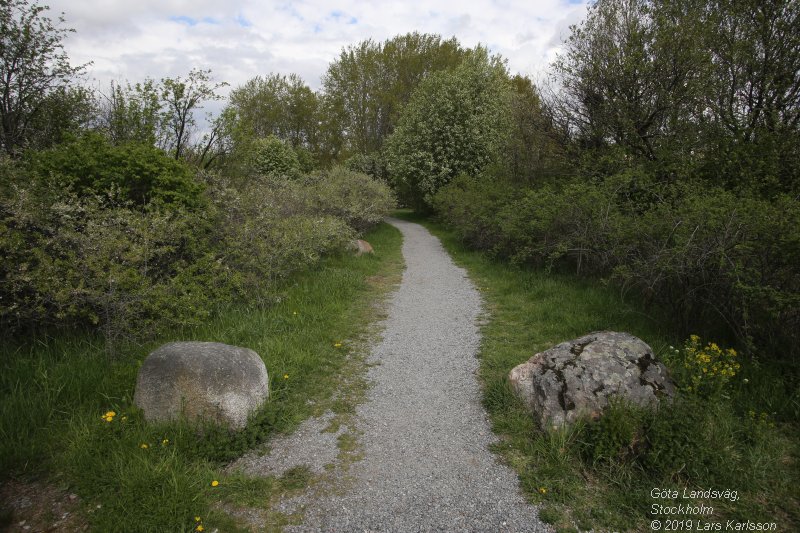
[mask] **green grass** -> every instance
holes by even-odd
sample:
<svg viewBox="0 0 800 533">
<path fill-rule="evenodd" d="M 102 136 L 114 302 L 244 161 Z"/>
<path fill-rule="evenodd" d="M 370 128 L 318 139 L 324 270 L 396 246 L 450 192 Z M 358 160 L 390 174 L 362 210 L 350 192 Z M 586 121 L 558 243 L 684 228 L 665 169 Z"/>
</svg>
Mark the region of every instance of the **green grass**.
<svg viewBox="0 0 800 533">
<path fill-rule="evenodd" d="M 401 234 L 394 228 L 383 223 L 366 236 L 376 253 L 359 257 L 347 255 L 325 259 L 317 269 L 293 277 L 278 291 L 276 303 L 267 309 L 243 306 L 228 308 L 203 327 L 174 333 L 144 346 L 126 346 L 115 359 L 109 359 L 99 338 L 83 335 L 35 338 L 22 345 L 0 347 L 0 478 L 43 479 L 77 493 L 83 501 L 86 519 L 94 531 L 193 531 L 196 527 L 195 517 L 200 517 L 206 530 L 238 531 L 240 525 L 223 510 L 227 507 L 258 504 L 265 508 L 270 498 L 314 482 L 308 472 L 294 469 L 281 478 L 248 479 L 240 474 L 224 475 L 220 466 L 279 432 L 288 432 L 304 419 L 334 407 L 348 412 L 351 408 L 331 396 L 343 384 L 351 384 L 356 398 L 359 394 L 358 379 L 350 379 L 362 340 L 378 317 L 375 303 L 397 282 L 402 271 Z M 253 417 L 245 430 L 232 434 L 208 426 L 201 431 L 183 423 L 147 425 L 132 401 L 137 370 L 145 356 L 159 344 L 173 340 L 208 340 L 249 347 L 263 357 L 269 373 L 271 395 L 266 407 Z M 100 416 L 111 409 L 118 414 L 110 424 Z M 279 527 L 286 520 L 274 516 L 265 525 Z"/>
<path fill-rule="evenodd" d="M 581 423 L 567 430 L 542 432 L 508 386 L 507 375 L 513 367 L 557 343 L 598 330 L 627 331 L 645 340 L 674 371 L 678 365 L 668 347 L 682 345 L 682 339 L 674 338 L 657 311 L 644 312 L 634 301 L 624 302 L 616 291 L 600 282 L 511 266 L 464 247 L 445 227 L 408 211 L 397 211 L 394 216 L 423 224 L 439 237 L 456 262 L 466 269 L 483 294 L 487 316 L 480 353 L 484 403 L 501 440 L 494 448 L 518 473 L 522 488 L 532 502 L 541 505 L 542 518 L 560 530 L 632 531 L 649 530 L 651 505 L 684 503 L 688 500 L 662 501 L 651 499 L 650 492 L 654 487 L 736 489 L 740 498 L 736 503 L 714 500 L 713 520 L 721 521 L 724 529 L 726 519 L 776 521 L 780 531 L 800 530 L 800 507 L 796 488 L 799 484 L 797 410 L 799 394 L 782 375 L 783 371 L 764 361 L 747 360 L 728 398 L 680 401 L 656 413 L 616 404 L 598 424 Z M 749 411 L 770 413 L 766 422 L 749 417 Z"/>
</svg>

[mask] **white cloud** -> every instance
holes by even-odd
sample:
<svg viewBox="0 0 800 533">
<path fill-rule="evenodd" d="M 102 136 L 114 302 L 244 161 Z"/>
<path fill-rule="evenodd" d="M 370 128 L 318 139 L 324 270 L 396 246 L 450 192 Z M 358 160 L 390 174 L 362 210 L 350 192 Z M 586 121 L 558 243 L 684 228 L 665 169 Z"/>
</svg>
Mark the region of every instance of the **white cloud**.
<svg viewBox="0 0 800 533">
<path fill-rule="evenodd" d="M 571 24 L 578 22 L 585 12 L 585 0 L 577 3 L 566 0 L 465 0 L 438 5 L 417 0 L 390 2 L 344 0 L 333 3 L 322 0 L 273 1 L 233 0 L 224 3 L 213 0 L 49 0 L 52 18 L 63 10 L 69 26 L 78 30 L 66 40 L 66 48 L 74 64 L 94 62 L 87 72 L 103 87 L 111 80 L 138 81 L 146 77 L 184 76 L 192 67 L 211 68 L 216 79 L 227 81 L 234 87 L 255 76 L 275 72 L 300 74 L 312 88 L 318 88 L 326 67 L 345 46 L 370 38 L 379 41 L 411 31 L 437 33 L 446 38 L 455 35 L 464 46 L 472 46 L 481 43 L 508 59 L 510 71 L 537 76 L 544 72 Z"/>
</svg>

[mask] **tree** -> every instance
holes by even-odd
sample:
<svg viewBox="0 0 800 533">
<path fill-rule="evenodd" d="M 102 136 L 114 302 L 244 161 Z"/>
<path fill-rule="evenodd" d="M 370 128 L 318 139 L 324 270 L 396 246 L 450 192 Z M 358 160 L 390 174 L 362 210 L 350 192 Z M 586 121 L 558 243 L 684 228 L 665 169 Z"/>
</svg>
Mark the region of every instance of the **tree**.
<svg viewBox="0 0 800 533">
<path fill-rule="evenodd" d="M 192 69 L 185 81 L 178 77 L 161 79 L 162 97 L 165 109 L 164 114 L 166 134 L 163 148 L 167 151 L 172 152 L 175 159 L 180 159 L 188 144 L 190 135 L 196 123 L 193 113 L 195 109 L 202 109 L 202 103 L 209 100 L 218 100 L 223 98 L 215 92 L 228 84 L 224 82 L 216 83 L 212 82 L 210 70 Z"/>
<path fill-rule="evenodd" d="M 161 90 L 155 81 L 151 79 L 147 79 L 134 85 L 128 83 L 124 86 L 112 81 L 108 95 L 103 95 L 104 99 L 99 114 L 100 128 L 105 131 L 111 141 L 116 144 L 132 141 L 153 144 L 164 144 L 158 141 L 164 137 L 163 124 L 163 108 L 164 104 L 161 99 Z"/>
<path fill-rule="evenodd" d="M 691 131 L 698 124 L 702 113 L 703 75 L 709 60 L 708 55 L 697 43 L 702 42 L 701 29 L 706 19 L 704 11 L 696 2 L 677 0 L 656 1 L 646 0 L 600 0 L 590 7 L 587 18 L 581 25 L 572 28 L 565 52 L 553 66 L 563 88 L 557 107 L 583 146 L 592 149 L 611 146 L 622 148 L 629 156 L 648 161 L 687 157 L 696 146 L 690 139 L 696 138 L 696 131 Z"/>
<path fill-rule="evenodd" d="M 800 193 L 800 156 L 796 148 L 800 142 L 800 3 L 790 0 L 709 0 L 708 5 L 710 29 L 707 33 L 707 45 L 712 57 L 710 83 L 705 95 L 705 105 L 709 111 L 704 136 L 708 146 L 707 153 L 716 155 L 708 159 L 705 170 L 708 180 L 723 174 L 728 186 L 754 188 L 767 195 L 780 191 Z"/>
<path fill-rule="evenodd" d="M 71 67 L 61 41 L 73 30 L 61 26 L 65 20 L 62 14 L 55 23 L 43 14 L 49 8 L 24 0 L 3 0 L 0 4 L 0 90 L 2 94 L 0 104 L 0 142 L 6 154 L 17 155 L 30 139 L 32 122 L 41 113 L 44 104 L 54 91 L 64 91 L 70 80 L 86 66 Z"/>
<path fill-rule="evenodd" d="M 347 150 L 351 153 L 367 154 L 380 150 L 384 141 L 393 131 L 402 109 L 419 83 L 431 73 L 455 67 L 459 64 L 466 53 L 455 38 L 443 40 L 437 35 L 415 33 L 397 36 L 382 43 L 368 40 L 342 50 L 338 58 L 330 64 L 322 81 L 329 102 L 330 118 L 335 119 Z"/>
<path fill-rule="evenodd" d="M 297 74 L 291 74 L 287 76 L 272 73 L 264 78 L 257 76 L 231 92 L 228 107 L 235 117 L 238 140 L 262 138 L 272 135 L 288 141 L 294 148 L 303 147 L 310 148 L 314 145 L 318 124 L 318 97 Z"/>
<path fill-rule="evenodd" d="M 392 136 L 388 139 L 386 149 L 390 173 L 397 189 L 406 202 L 419 209 L 426 209 L 438 189 L 460 174 L 477 175 L 492 163 L 504 164 L 510 126 L 510 107 L 511 89 L 505 66 L 497 57 L 490 57 L 486 48 L 478 47 L 472 51 L 456 69 L 432 74 L 421 82 L 405 109 Z"/>
</svg>

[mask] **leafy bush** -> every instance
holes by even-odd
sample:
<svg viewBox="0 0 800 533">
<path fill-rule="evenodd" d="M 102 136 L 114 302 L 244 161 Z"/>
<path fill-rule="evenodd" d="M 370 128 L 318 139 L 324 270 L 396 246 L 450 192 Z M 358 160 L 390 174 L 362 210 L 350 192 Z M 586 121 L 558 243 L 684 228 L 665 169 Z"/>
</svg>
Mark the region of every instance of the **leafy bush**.
<svg viewBox="0 0 800 533">
<path fill-rule="evenodd" d="M 322 255 L 342 249 L 352 237 L 352 229 L 341 218 L 318 212 L 314 190 L 299 182 L 275 177 L 254 177 L 240 188 L 235 188 L 220 178 L 216 178 L 211 188 L 214 204 L 222 206 L 218 229 L 218 237 L 223 244 L 220 260 L 228 271 L 235 273 L 238 290 L 253 297 L 263 297 L 271 283 L 295 271 L 306 268 L 316 263 Z"/>
<path fill-rule="evenodd" d="M 192 178 L 205 193 L 195 201 L 203 210 L 154 201 L 140 207 L 112 182 L 106 192 L 96 181 L 89 187 L 63 188 L 58 180 L 47 180 L 4 159 L 0 168 L 4 177 L 0 193 L 0 330 L 10 333 L 55 326 L 80 325 L 101 330 L 111 350 L 120 340 L 151 337 L 174 326 L 195 326 L 206 320 L 219 304 L 241 296 L 257 302 L 269 302 L 276 281 L 317 263 L 323 255 L 341 250 L 359 232 L 383 219 L 392 202 L 389 188 L 365 175 L 337 169 L 322 177 L 295 180 L 259 175 L 236 187 L 217 175 Z"/>
<path fill-rule="evenodd" d="M 138 207 L 153 202 L 165 205 L 177 205 L 187 207 L 199 207 L 202 196 L 202 184 L 197 181 L 192 171 L 183 162 L 175 160 L 151 145 L 135 142 L 112 145 L 101 134 L 87 133 L 80 137 L 56 146 L 49 150 L 27 153 L 28 165 L 33 174 L 48 180 L 54 179 L 64 185 L 71 187 L 76 194 L 83 195 L 99 194 L 104 195 L 112 191 L 123 203 L 129 201 Z"/>
<path fill-rule="evenodd" d="M 650 181 L 644 173 L 631 170 L 599 182 L 571 182 L 560 187 L 550 186 L 522 190 L 484 176 L 479 179 L 462 177 L 442 188 L 433 201 L 438 214 L 469 244 L 521 263 L 572 268 L 576 271 L 614 279 L 623 291 L 636 291 L 649 303 L 658 303 L 670 311 L 683 335 L 698 327 L 716 335 L 734 335 L 742 345 L 768 347 L 777 353 L 797 355 L 800 338 L 800 276 L 796 266 L 800 261 L 800 202 L 784 195 L 768 200 L 696 184 L 667 185 Z"/>
<path fill-rule="evenodd" d="M 252 154 L 252 168 L 256 173 L 268 176 L 298 177 L 300 174 L 301 165 L 297 155 L 291 147 L 277 137 L 272 135 L 257 140 L 253 143 Z"/>
<path fill-rule="evenodd" d="M 0 249 L 4 258 L 0 271 L 0 324 L 5 331 L 18 331 L 63 324 L 82 324 L 101 327 L 111 347 L 121 337 L 150 336 L 166 326 L 196 323 L 208 315 L 211 301 L 216 294 L 217 266 L 208 256 L 207 243 L 210 221 L 183 209 L 137 208 L 112 195 L 77 196 L 74 192 L 59 190 L 56 185 L 32 180 L 31 184 L 13 183 L 0 195 Z"/>
<path fill-rule="evenodd" d="M 383 220 L 394 205 L 394 198 L 392 192 L 387 185 L 371 177 L 364 173 L 352 171 L 341 167 L 335 167 L 320 176 L 314 183 L 313 188 L 316 195 L 317 208 L 320 212 L 335 216 L 344 221 L 358 233 L 362 233 Z"/>
<path fill-rule="evenodd" d="M 739 372 L 741 365 L 737 361 L 737 352 L 731 348 L 724 350 L 719 347 L 716 343 L 710 342 L 703 347 L 699 336 L 691 335 L 683 348 L 683 369 L 686 375 L 685 380 L 685 387 L 688 392 L 697 394 L 706 397 L 710 397 L 720 393 L 730 381 Z"/>
</svg>

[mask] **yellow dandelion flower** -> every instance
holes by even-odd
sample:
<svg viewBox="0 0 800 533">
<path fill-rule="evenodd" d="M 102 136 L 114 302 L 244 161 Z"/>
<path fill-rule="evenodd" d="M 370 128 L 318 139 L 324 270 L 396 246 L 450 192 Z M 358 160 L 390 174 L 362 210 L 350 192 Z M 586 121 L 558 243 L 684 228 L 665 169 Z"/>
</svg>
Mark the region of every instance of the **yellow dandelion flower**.
<svg viewBox="0 0 800 533">
<path fill-rule="evenodd" d="M 204 528 L 202 524 L 200 524 L 196 527 L 196 531 L 200 532 L 204 531 Z"/>
<path fill-rule="evenodd" d="M 214 480 L 211 482 L 211 486 L 213 487 L 217 487 L 219 485 L 219 481 L 218 480 Z"/>
<path fill-rule="evenodd" d="M 284 374 L 283 377 L 284 380 L 288 380 L 289 379 L 289 375 L 288 374 Z"/>
<path fill-rule="evenodd" d="M 106 417 L 101 417 L 107 422 L 111 422 L 113 421 L 113 417 L 111 416 L 104 416 Z"/>
<path fill-rule="evenodd" d="M 545 494 L 547 493 L 547 489 L 544 487 L 540 487 L 539 490 L 540 493 L 544 495 Z"/>
<path fill-rule="evenodd" d="M 201 517 L 199 516 L 195 516 L 194 518 L 195 522 L 199 522 L 201 521 Z"/>
<path fill-rule="evenodd" d="M 113 411 L 109 411 L 103 416 L 108 417 L 112 417 L 116 416 L 116 412 Z"/>
<path fill-rule="evenodd" d="M 140 443 L 140 448 L 145 450 L 149 448 L 149 445 L 146 443 L 142 443 L 141 445 Z"/>
<path fill-rule="evenodd" d="M 166 438 L 162 440 L 162 446 L 167 446 L 169 443 L 169 439 L 166 439 Z"/>
<path fill-rule="evenodd" d="M 340 342 L 336 342 L 335 344 L 334 342 L 334 347 L 336 348 L 340 348 L 342 347 L 342 343 Z"/>
</svg>

